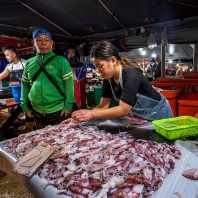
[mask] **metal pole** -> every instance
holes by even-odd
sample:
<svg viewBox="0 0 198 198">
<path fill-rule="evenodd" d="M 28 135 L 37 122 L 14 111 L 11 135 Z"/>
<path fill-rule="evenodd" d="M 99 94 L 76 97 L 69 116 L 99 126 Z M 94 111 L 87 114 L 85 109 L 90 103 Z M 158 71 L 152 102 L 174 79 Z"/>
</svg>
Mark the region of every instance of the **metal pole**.
<svg viewBox="0 0 198 198">
<path fill-rule="evenodd" d="M 143 74 L 145 72 L 145 68 L 144 59 L 143 60 Z"/>
<path fill-rule="evenodd" d="M 198 71 L 198 43 L 195 43 L 193 54 L 193 66 L 192 71 Z"/>
<path fill-rule="evenodd" d="M 124 26 L 118 19 L 114 14 L 106 5 L 102 0 L 98 0 L 99 2 L 107 11 L 119 24 L 127 33 L 127 30 Z"/>
<path fill-rule="evenodd" d="M 166 46 L 161 46 L 161 77 L 165 77 L 165 67 L 166 53 Z"/>
</svg>

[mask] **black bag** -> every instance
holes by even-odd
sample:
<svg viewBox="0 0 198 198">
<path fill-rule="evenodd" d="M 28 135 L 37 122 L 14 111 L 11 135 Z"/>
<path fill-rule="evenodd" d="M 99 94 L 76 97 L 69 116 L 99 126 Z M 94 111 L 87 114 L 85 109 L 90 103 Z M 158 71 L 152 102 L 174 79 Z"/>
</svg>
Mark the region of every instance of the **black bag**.
<svg viewBox="0 0 198 198">
<path fill-rule="evenodd" d="M 66 100 L 66 96 L 60 88 L 53 78 L 47 71 L 45 68 L 46 65 L 58 55 L 55 55 L 53 56 L 48 59 L 43 63 L 41 61 L 37 55 L 37 58 L 36 59 L 40 66 L 40 68 L 35 74 L 33 77 L 33 80 L 31 81 L 35 81 L 37 77 L 38 77 L 41 72 L 43 72 L 50 81 L 56 88 L 63 97 L 65 101 Z M 79 108 L 76 102 L 74 102 L 72 107 L 73 109 L 73 111 L 79 110 Z"/>
</svg>

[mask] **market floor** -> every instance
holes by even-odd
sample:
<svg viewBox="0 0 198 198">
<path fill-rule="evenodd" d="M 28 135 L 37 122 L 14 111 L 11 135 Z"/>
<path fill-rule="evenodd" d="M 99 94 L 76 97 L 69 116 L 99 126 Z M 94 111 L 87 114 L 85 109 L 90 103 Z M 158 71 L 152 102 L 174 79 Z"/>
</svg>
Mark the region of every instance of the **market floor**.
<svg viewBox="0 0 198 198">
<path fill-rule="evenodd" d="M 0 172 L 0 198 L 34 198 L 34 196 L 29 193 L 28 190 L 17 181 L 14 179 L 10 177 L 5 173 L 1 171 Z M 10 115 L 8 112 L 9 111 L 5 111 L 1 110 L 0 113 L 0 127 Z M 2 141 L 5 139 L 0 136 L 0 141 Z"/>
<path fill-rule="evenodd" d="M 0 198 L 34 198 L 34 196 L 30 194 L 26 188 L 22 186 L 19 182 L 10 177 L 6 174 L 5 173 L 1 173 L 0 175 L 4 176 L 0 179 Z"/>
</svg>

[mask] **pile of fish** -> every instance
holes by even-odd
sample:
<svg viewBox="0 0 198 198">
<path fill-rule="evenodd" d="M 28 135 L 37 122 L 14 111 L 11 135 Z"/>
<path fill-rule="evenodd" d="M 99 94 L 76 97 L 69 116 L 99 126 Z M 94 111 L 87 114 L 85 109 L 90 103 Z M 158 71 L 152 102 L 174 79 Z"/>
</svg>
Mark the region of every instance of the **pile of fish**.
<svg viewBox="0 0 198 198">
<path fill-rule="evenodd" d="M 148 140 L 127 139 L 127 133 L 113 134 L 100 130 L 94 126 L 82 126 L 78 124 L 71 123 L 61 125 L 49 126 L 41 130 L 37 130 L 31 133 L 23 134 L 16 138 L 5 141 L 4 146 L 5 150 L 18 158 L 24 155 L 27 149 L 43 141 L 51 145 L 58 150 L 52 155 L 47 163 L 44 164 L 37 172 L 40 178 L 46 179 L 46 186 L 51 185 L 57 188 L 57 194 L 64 194 L 71 197 L 78 198 L 82 198 L 86 197 L 93 198 L 128 198 L 151 197 L 156 190 L 162 185 L 164 179 L 173 169 L 175 165 L 176 159 L 180 159 L 181 153 L 176 147 L 163 143 L 158 143 Z"/>
</svg>

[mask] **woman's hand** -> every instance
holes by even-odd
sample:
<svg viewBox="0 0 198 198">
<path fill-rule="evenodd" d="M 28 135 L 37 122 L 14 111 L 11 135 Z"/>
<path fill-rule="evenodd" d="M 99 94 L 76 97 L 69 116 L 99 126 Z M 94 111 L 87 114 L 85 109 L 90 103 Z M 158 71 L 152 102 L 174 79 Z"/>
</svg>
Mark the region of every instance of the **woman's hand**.
<svg viewBox="0 0 198 198">
<path fill-rule="evenodd" d="M 75 111 L 72 113 L 72 117 L 75 121 L 79 122 L 88 121 L 94 119 L 93 112 L 93 110 L 89 110 L 83 109 L 81 110 Z"/>
</svg>

